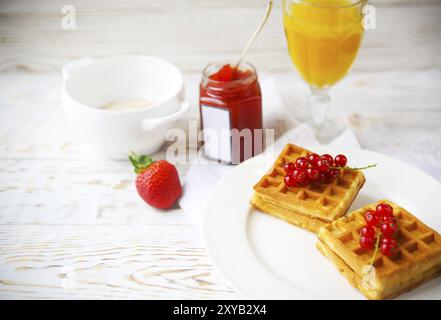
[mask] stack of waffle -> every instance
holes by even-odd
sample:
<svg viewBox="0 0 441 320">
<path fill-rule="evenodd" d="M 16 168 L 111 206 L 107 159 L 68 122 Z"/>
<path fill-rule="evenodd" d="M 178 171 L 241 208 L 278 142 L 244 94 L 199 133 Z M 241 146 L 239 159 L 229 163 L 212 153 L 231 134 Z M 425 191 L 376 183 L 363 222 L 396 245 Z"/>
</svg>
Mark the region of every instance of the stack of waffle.
<svg viewBox="0 0 441 320">
<path fill-rule="evenodd" d="M 396 296 L 417 286 L 441 274 L 441 235 L 424 224 L 409 212 L 386 200 L 383 200 L 377 203 L 366 206 L 321 228 L 318 234 L 319 240 L 317 247 L 323 254 L 331 260 L 340 272 L 353 286 L 357 288 L 366 296 L 371 299 L 382 299 Z M 389 258 L 378 251 L 374 257 L 374 250 L 365 250 L 360 247 L 359 242 L 360 238 L 359 231 L 366 223 L 362 215 L 368 210 L 375 210 L 376 205 L 381 202 L 391 205 L 399 227 L 398 233 L 396 238 L 398 243 L 398 252 Z"/>
<path fill-rule="evenodd" d="M 312 183 L 304 187 L 287 187 L 284 182 L 285 173 L 283 167 L 284 162 L 290 162 L 294 163 L 297 158 L 302 156 L 307 157 L 311 152 L 298 146 L 291 144 L 287 144 L 269 171 L 260 180 L 254 187 L 255 192 L 250 202 L 253 206 L 262 211 L 283 219 L 295 225 L 313 232 L 317 233 L 320 227 L 345 215 L 352 202 L 365 182 L 365 178 L 362 172 L 358 171 L 343 169 L 340 176 L 332 182 L 328 184 L 318 183 Z"/>
</svg>

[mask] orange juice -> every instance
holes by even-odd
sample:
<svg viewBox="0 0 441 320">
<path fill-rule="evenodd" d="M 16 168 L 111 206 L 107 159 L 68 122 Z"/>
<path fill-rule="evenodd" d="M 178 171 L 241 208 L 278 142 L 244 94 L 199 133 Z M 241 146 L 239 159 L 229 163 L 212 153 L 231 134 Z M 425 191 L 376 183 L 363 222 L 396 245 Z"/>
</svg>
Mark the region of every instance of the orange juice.
<svg viewBox="0 0 441 320">
<path fill-rule="evenodd" d="M 347 73 L 357 54 L 363 34 L 361 4 L 354 4 L 355 1 L 347 0 L 314 0 L 292 1 L 284 0 L 284 25 L 290 57 L 302 77 L 306 82 L 315 87 L 320 88 L 328 87 L 341 79 Z"/>
</svg>

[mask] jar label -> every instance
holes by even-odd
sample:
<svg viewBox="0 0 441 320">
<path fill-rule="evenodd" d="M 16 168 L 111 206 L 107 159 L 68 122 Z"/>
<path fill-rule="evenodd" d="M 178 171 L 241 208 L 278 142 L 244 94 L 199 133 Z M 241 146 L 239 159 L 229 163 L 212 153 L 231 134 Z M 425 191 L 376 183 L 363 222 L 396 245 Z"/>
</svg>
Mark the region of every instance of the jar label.
<svg viewBox="0 0 441 320">
<path fill-rule="evenodd" d="M 229 109 L 213 107 L 212 106 L 202 105 L 201 108 L 201 113 L 203 125 L 204 155 L 210 158 L 221 160 L 222 162 L 231 163 L 232 161 L 232 153 L 231 130 L 230 111 Z"/>
</svg>

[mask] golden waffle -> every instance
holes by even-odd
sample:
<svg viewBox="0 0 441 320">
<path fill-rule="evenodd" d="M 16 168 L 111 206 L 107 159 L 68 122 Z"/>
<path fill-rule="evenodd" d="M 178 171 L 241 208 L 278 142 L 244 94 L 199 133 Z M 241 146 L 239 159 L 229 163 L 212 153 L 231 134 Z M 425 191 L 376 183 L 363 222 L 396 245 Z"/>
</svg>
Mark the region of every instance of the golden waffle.
<svg viewBox="0 0 441 320">
<path fill-rule="evenodd" d="M 351 284 L 358 289 L 367 297 L 371 299 L 381 299 L 394 297 L 415 287 L 441 274 L 441 237 L 438 233 L 427 226 L 406 210 L 386 200 L 364 207 L 320 228 L 318 235 L 319 241 L 317 245 L 318 249 L 336 265 L 342 275 L 346 277 Z M 378 251 L 373 263 L 374 273 L 366 273 L 374 254 L 374 250 L 365 250 L 359 247 L 360 236 L 359 231 L 366 223 L 363 216 L 366 211 L 370 209 L 374 210 L 378 203 L 387 203 L 393 207 L 393 213 L 397 219 L 399 228 L 397 236 L 398 252 L 389 258 Z"/>
<path fill-rule="evenodd" d="M 294 163 L 297 158 L 301 156 L 308 156 L 311 152 L 298 146 L 291 144 L 287 144 L 269 171 L 260 180 L 254 187 L 255 192 L 250 202 L 253 206 L 262 211 L 283 219 L 293 224 L 313 232 L 317 233 L 320 227 L 344 215 L 347 211 L 355 197 L 365 182 L 365 177 L 361 171 L 346 170 L 342 170 L 340 177 L 339 177 L 329 184 L 313 183 L 305 187 L 287 187 L 284 182 L 285 173 L 283 167 L 284 162 L 290 162 Z"/>
</svg>

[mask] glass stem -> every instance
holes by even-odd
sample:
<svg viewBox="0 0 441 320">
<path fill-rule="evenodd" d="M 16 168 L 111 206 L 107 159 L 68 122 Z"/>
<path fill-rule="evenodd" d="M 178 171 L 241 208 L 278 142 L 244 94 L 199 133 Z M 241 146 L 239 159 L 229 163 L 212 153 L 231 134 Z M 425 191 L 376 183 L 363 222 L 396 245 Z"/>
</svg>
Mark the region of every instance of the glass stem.
<svg viewBox="0 0 441 320">
<path fill-rule="evenodd" d="M 309 96 L 309 104 L 313 123 L 316 128 L 321 128 L 325 122 L 330 103 L 330 97 L 326 89 L 320 89 L 311 87 L 311 93 Z"/>
</svg>

